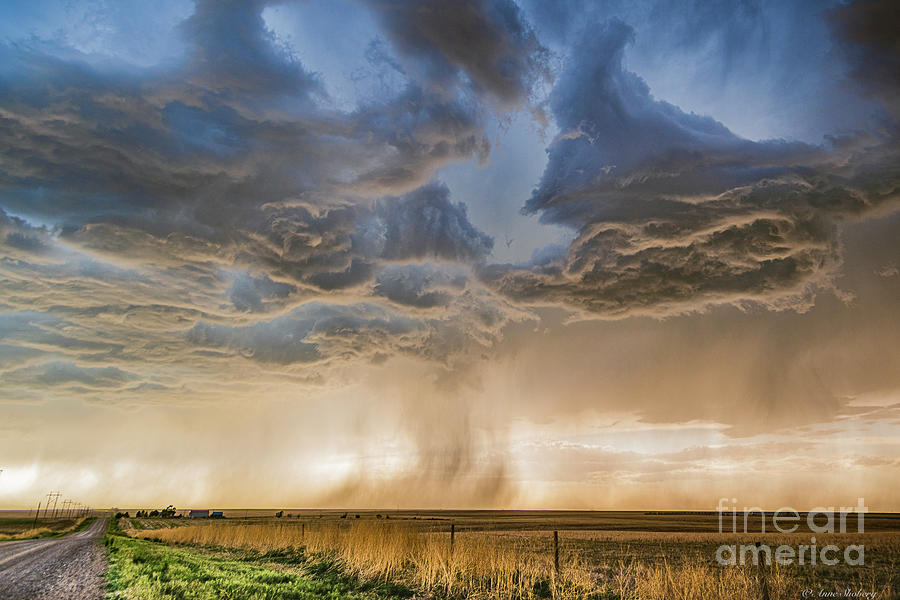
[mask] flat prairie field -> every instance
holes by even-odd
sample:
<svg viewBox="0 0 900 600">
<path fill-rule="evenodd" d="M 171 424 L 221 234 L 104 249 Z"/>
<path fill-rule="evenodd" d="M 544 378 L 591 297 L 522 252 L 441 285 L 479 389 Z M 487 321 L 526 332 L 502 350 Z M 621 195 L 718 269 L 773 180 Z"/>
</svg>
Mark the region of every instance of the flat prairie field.
<svg viewBox="0 0 900 600">
<path fill-rule="evenodd" d="M 718 513 L 676 512 L 492 511 L 319 511 L 283 509 L 282 517 L 274 517 L 275 512 L 226 510 L 224 519 L 118 519 L 117 527 L 124 535 L 197 552 L 236 551 L 244 553 L 242 561 L 291 556 L 300 564 L 327 564 L 362 581 L 392 582 L 423 598 L 627 598 L 741 599 L 782 599 L 808 597 L 858 597 L 888 599 L 900 597 L 900 514 L 866 514 L 861 534 L 855 513 L 847 516 L 845 533 L 818 533 L 827 523 L 820 514 L 812 531 L 801 514 L 796 533 L 779 533 L 773 526 L 771 513 L 755 519 L 748 519 L 746 534 L 739 514 L 736 534 L 730 512 L 723 515 L 721 533 Z M 792 526 L 781 520 L 782 529 Z"/>
<path fill-rule="evenodd" d="M 357 518 L 416 521 L 424 528 L 431 527 L 438 529 L 454 524 L 457 530 L 485 531 L 574 530 L 673 532 L 719 532 L 720 516 L 716 511 L 637 511 L 483 510 L 354 510 L 337 509 L 325 510 L 301 509 L 216 509 L 222 511 L 227 520 L 243 522 L 255 522 L 266 519 L 276 519 L 282 523 L 290 519 L 315 520 L 353 520 Z M 864 532 L 900 532 L 900 513 L 866 513 L 864 517 Z M 762 519 L 759 512 L 753 512 L 747 518 L 747 529 L 750 534 L 762 531 Z M 721 525 L 723 532 L 732 532 L 733 518 L 731 512 L 723 512 Z M 799 513 L 797 533 L 810 533 L 806 513 Z M 849 513 L 846 519 L 847 531 L 857 532 L 857 513 Z M 776 532 L 772 521 L 773 512 L 765 512 L 766 532 Z M 738 511 L 736 531 L 743 532 L 743 514 Z M 216 522 L 215 519 L 184 519 L 189 523 Z M 817 516 L 816 523 L 822 526 L 825 522 L 823 517 Z M 780 521 L 782 528 L 790 527 L 791 523 Z M 137 509 L 119 509 L 134 514 Z M 283 513 L 280 519 L 273 516 L 279 511 Z M 185 522 L 178 518 L 170 521 Z"/>
</svg>

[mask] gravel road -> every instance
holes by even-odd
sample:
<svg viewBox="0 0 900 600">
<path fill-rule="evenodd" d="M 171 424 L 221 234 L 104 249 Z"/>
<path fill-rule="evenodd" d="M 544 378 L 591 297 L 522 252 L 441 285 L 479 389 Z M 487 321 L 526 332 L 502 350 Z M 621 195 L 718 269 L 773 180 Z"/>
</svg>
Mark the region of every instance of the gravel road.
<svg viewBox="0 0 900 600">
<path fill-rule="evenodd" d="M 98 518 L 85 530 L 56 538 L 0 542 L 0 597 L 4 600 L 101 600 L 104 596 L 104 582 L 103 577 L 106 567 L 105 551 L 102 541 L 108 519 Z"/>
</svg>

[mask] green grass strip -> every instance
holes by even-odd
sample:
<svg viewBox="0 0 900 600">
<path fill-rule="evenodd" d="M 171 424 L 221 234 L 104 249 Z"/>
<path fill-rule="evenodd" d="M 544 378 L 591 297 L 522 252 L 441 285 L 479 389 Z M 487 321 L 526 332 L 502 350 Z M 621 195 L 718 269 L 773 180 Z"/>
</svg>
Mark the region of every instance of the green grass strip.
<svg viewBox="0 0 900 600">
<path fill-rule="evenodd" d="M 390 600 L 410 597 L 411 593 L 402 587 L 389 584 L 362 582 L 325 563 L 307 563 L 299 553 L 290 555 L 207 552 L 184 546 L 169 546 L 161 543 L 113 535 L 106 536 L 109 564 L 107 575 L 107 599 L 122 598 L 132 600 L 283 600 Z M 302 565 L 302 573 L 273 568 L 272 563 Z M 111 522 L 110 533 L 115 531 Z"/>
</svg>

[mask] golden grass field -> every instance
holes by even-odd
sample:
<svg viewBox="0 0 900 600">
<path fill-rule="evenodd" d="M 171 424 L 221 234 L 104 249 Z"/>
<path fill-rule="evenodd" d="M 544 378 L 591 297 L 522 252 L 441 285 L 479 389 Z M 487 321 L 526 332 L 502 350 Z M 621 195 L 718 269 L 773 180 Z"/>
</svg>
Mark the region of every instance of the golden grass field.
<svg viewBox="0 0 900 600">
<path fill-rule="evenodd" d="M 866 544 L 866 566 L 752 566 L 719 566 L 714 559 L 719 544 L 763 542 L 768 545 L 809 543 L 809 534 L 724 534 L 706 530 L 709 518 L 682 527 L 701 531 L 655 531 L 576 529 L 562 517 L 555 522 L 518 515 L 515 519 L 461 516 L 452 543 L 447 520 L 429 518 L 382 519 L 366 513 L 362 518 L 304 517 L 296 519 L 239 519 L 198 523 L 176 518 L 156 527 L 137 529 L 133 519 L 123 519 L 119 526 L 133 536 L 175 544 L 227 547 L 262 552 L 297 550 L 333 557 L 344 568 L 366 579 L 398 581 L 427 594 L 477 599 L 566 598 L 613 598 L 705 600 L 760 600 L 766 593 L 771 600 L 799 599 L 803 590 L 852 590 L 882 599 L 900 597 L 897 575 L 900 564 L 900 534 L 883 523 L 874 533 L 819 535 L 819 544 Z M 559 570 L 555 569 L 552 525 L 560 527 Z"/>
<path fill-rule="evenodd" d="M 0 541 L 5 541 L 62 534 L 76 529 L 87 517 L 74 518 L 43 520 L 38 520 L 35 527 L 32 518 L 12 519 L 0 519 Z"/>
</svg>

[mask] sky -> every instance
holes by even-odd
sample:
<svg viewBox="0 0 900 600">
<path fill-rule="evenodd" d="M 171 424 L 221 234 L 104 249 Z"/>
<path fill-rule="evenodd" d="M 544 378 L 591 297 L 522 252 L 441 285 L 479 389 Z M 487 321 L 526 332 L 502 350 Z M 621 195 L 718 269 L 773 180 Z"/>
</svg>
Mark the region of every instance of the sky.
<svg viewBox="0 0 900 600">
<path fill-rule="evenodd" d="M 31 508 L 51 489 L 93 506 L 447 508 L 714 509 L 722 496 L 748 506 L 855 506 L 861 496 L 872 510 L 900 511 L 900 85 L 899 12 L 891 1 L 657 0 L 632 1 L 542 0 L 122 1 L 13 0 L 0 7 L 0 508 Z"/>
</svg>

